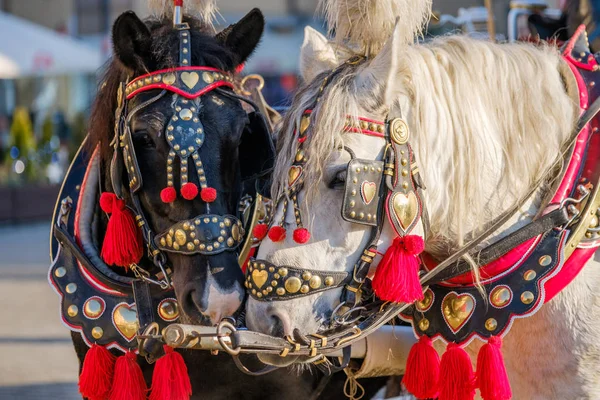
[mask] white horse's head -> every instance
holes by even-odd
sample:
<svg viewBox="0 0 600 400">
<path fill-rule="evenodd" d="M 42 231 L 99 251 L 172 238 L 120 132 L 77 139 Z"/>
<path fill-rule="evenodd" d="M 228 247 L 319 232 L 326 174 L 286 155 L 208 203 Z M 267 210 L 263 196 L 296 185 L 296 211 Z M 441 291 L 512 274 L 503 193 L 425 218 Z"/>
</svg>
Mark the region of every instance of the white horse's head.
<svg viewBox="0 0 600 400">
<path fill-rule="evenodd" d="M 386 142 L 383 138 L 344 131 L 347 116 L 368 118 L 377 121 L 385 121 L 391 109 L 400 110 L 410 129 L 412 146 L 426 187 L 423 200 L 429 216 L 430 227 L 426 239 L 426 250 L 434 256 L 445 256 L 461 245 L 465 237 L 518 201 L 528 189 L 557 159 L 556 151 L 569 133 L 577 114 L 577 106 L 565 92 L 559 71 L 562 62 L 557 51 L 525 45 L 497 45 L 462 37 L 443 38 L 426 45 L 408 45 L 403 37 L 403 31 L 397 26 L 391 38 L 376 56 L 361 63 L 347 63 L 330 79 L 311 115 L 311 128 L 303 147 L 306 163 L 303 170 L 305 185 L 299 196 L 299 210 L 289 207 L 285 218 L 279 205 L 274 221 L 286 220 L 283 226 L 290 233 L 283 242 L 274 242 L 266 238 L 261 245 L 257 258 L 279 266 L 326 271 L 352 272 L 370 237 L 370 227 L 345 221 L 341 214 L 347 167 L 352 152 L 359 159 L 382 160 Z M 305 79 L 312 82 L 297 94 L 279 137 L 279 151 L 274 178 L 273 195 L 281 195 L 289 185 L 288 171 L 298 155 L 298 132 L 305 110 L 312 107 L 322 88 L 325 77 L 348 58 L 348 50 L 331 43 L 314 31 L 308 29 L 300 61 Z M 342 287 L 286 300 L 267 302 L 252 298 L 248 301 L 246 319 L 250 329 L 277 336 L 292 335 L 295 329 L 304 334 L 317 333 L 341 301 Z M 310 229 L 312 236 L 307 244 L 294 243 L 291 233 L 296 225 L 295 211 L 301 212 L 304 226 Z M 378 244 L 378 252 L 385 253 L 394 238 L 391 227 L 385 225 Z M 263 357 L 266 362 L 281 364 L 297 360 L 292 358 Z M 375 256 L 374 267 L 381 260 Z"/>
</svg>

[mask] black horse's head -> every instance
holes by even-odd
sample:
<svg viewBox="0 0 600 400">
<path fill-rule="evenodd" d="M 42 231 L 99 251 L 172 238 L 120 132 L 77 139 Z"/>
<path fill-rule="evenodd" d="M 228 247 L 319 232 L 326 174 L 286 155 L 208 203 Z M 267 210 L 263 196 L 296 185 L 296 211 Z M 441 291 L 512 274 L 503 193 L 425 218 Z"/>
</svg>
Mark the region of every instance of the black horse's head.
<svg viewBox="0 0 600 400">
<path fill-rule="evenodd" d="M 236 214 L 242 184 L 239 154 L 244 153 L 241 144 L 249 119 L 240 101 L 222 92 L 213 90 L 190 101 L 204 130 L 204 141 L 197 153 L 202 161 L 206 180 L 218 193 L 217 199 L 209 204 L 199 196 L 189 201 L 179 196 L 170 203 L 164 203 L 160 193 L 168 185 L 168 173 L 177 184 L 186 171 L 181 164 L 168 169 L 166 165 L 179 164 L 179 160 L 169 161 L 169 153 L 173 151 L 167 140 L 169 122 L 174 117 L 177 94 L 156 89 L 145 91 L 129 99 L 126 110 L 131 113 L 128 123 L 135 154 L 143 184 L 136 194 L 151 231 L 156 234 L 167 231 L 178 223 L 205 214 L 224 216 Z M 107 166 L 114 150 L 110 145 L 114 132 L 117 94 L 120 83 L 155 71 L 172 70 L 180 65 L 180 33 L 169 19 L 141 21 L 133 12 L 126 12 L 117 19 L 113 27 L 114 59 L 109 66 L 91 117 L 90 130 L 91 142 L 100 144 Z M 243 277 L 235 252 L 227 251 L 216 255 L 186 254 L 168 251 L 168 267 L 172 269 L 172 281 L 184 321 L 206 324 L 216 324 L 221 318 L 236 313 L 244 298 Z M 264 17 L 256 8 L 237 23 L 216 36 L 205 25 L 192 18 L 183 18 L 188 25 L 191 44 L 189 66 L 210 67 L 233 74 L 237 66 L 243 64 L 257 46 L 264 28 Z M 124 170 L 122 178 L 124 196 L 130 205 L 132 199 L 128 184 L 129 178 Z M 113 184 L 109 171 L 105 170 L 104 190 L 109 190 Z M 201 184 L 199 175 L 190 171 L 188 179 L 199 188 Z M 140 267 L 155 268 L 147 257 L 140 262 Z M 189 170 L 195 170 L 192 160 Z"/>
</svg>

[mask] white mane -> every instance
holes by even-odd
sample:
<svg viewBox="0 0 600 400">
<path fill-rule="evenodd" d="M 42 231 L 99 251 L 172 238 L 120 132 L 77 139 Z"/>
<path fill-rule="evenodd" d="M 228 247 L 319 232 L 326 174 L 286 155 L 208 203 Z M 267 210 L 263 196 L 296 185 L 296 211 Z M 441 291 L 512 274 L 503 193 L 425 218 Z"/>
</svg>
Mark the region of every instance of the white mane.
<svg viewBox="0 0 600 400">
<path fill-rule="evenodd" d="M 558 150 L 574 126 L 578 107 L 565 92 L 560 72 L 563 62 L 557 50 L 550 47 L 541 48 L 526 44 L 499 45 L 459 36 L 438 39 L 426 45 L 403 46 L 396 56 L 398 60 L 388 78 L 384 60 L 392 50 L 389 45 L 374 59 L 359 68 L 347 66 L 327 88 L 313 115 L 316 121 L 305 145 L 309 160 L 305 168 L 306 182 L 318 182 L 322 179 L 326 160 L 345 138 L 342 130 L 346 115 L 384 118 L 390 105 L 396 102 L 400 103 L 411 128 L 413 145 L 426 187 L 424 200 L 429 213 L 431 230 L 427 243 L 429 253 L 445 254 L 461 243 L 466 232 L 473 231 L 519 201 L 541 175 L 559 160 Z M 313 103 L 322 79 L 317 79 L 297 95 L 280 135 L 280 148 L 274 178 L 274 195 L 287 186 L 287 172 L 296 153 L 297 143 L 294 131 L 304 110 Z M 317 194 L 316 185 L 307 189 L 307 201 L 314 200 Z M 391 90 L 392 98 L 385 99 Z"/>
</svg>

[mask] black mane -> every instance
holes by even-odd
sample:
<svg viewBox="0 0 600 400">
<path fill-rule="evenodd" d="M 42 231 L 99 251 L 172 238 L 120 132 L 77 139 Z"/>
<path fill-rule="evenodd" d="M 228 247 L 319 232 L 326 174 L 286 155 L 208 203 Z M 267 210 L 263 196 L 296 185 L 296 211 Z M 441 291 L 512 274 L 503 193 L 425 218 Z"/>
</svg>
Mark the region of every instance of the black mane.
<svg viewBox="0 0 600 400">
<path fill-rule="evenodd" d="M 130 80 L 142 74 L 158 70 L 178 67 L 179 51 L 179 39 L 178 32 L 174 29 L 172 21 L 166 17 L 162 19 L 146 19 L 145 23 L 152 35 L 152 50 L 150 70 L 144 71 L 133 71 L 127 68 L 114 56 L 106 63 L 97 96 L 92 107 L 88 131 L 86 146 L 88 150 L 93 150 L 99 143 L 102 159 L 107 161 L 111 156 L 112 150 L 109 145 L 114 136 L 115 116 L 115 111 L 117 107 L 117 93 L 120 83 L 124 81 L 129 77 Z M 211 30 L 197 19 L 185 17 L 185 21 L 190 25 L 192 52 L 192 65 L 213 67 L 230 72 L 234 71 L 236 64 L 236 56 L 227 48 L 218 42 Z"/>
</svg>

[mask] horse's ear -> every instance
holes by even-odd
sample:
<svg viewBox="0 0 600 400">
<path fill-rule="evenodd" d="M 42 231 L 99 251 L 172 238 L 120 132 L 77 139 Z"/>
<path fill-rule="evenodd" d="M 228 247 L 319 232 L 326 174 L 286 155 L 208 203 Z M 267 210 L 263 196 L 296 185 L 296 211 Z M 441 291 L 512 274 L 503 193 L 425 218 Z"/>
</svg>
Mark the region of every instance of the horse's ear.
<svg viewBox="0 0 600 400">
<path fill-rule="evenodd" d="M 239 21 L 220 32 L 216 37 L 216 40 L 232 51 L 236 57 L 236 63 L 239 65 L 243 64 L 256 48 L 264 31 L 265 23 L 264 17 L 262 13 L 258 8 L 254 8 L 245 16 Z"/>
<path fill-rule="evenodd" d="M 301 47 L 300 56 L 300 71 L 303 78 L 306 82 L 310 82 L 322 72 L 330 70 L 334 68 L 340 63 L 334 47 L 335 45 L 329 42 L 326 37 L 312 27 L 308 26 L 305 29 L 305 34 L 304 41 Z"/>
<path fill-rule="evenodd" d="M 360 96 L 366 96 L 381 103 L 379 106 L 384 105 L 391 105 L 396 99 L 395 94 L 398 88 L 396 83 L 400 57 L 400 53 L 406 46 L 403 36 L 404 32 L 402 26 L 397 22 L 393 34 L 382 49 L 373 60 L 369 62 L 357 76 L 355 82 L 357 90 Z"/>
<path fill-rule="evenodd" d="M 139 18 L 133 11 L 127 11 L 118 17 L 113 26 L 112 34 L 114 53 L 117 59 L 128 69 L 135 73 L 143 73 L 151 69 L 149 64 L 152 57 L 152 43 L 151 34 L 147 26 Z"/>
</svg>

